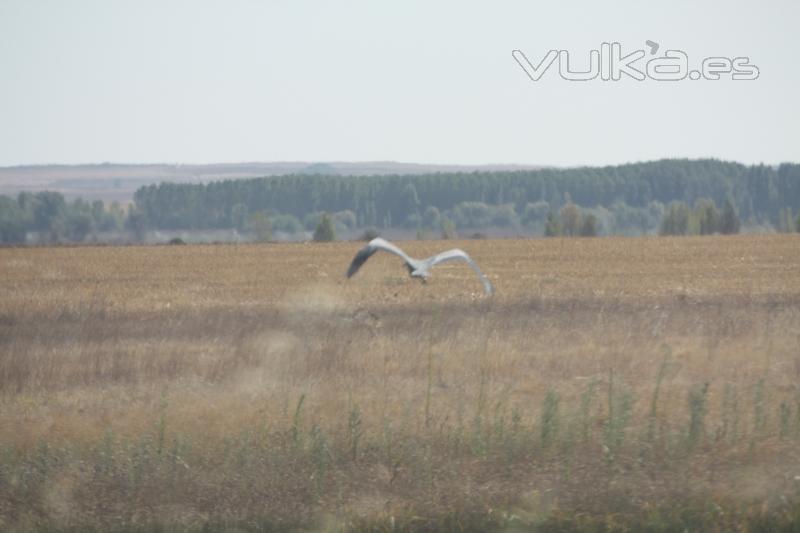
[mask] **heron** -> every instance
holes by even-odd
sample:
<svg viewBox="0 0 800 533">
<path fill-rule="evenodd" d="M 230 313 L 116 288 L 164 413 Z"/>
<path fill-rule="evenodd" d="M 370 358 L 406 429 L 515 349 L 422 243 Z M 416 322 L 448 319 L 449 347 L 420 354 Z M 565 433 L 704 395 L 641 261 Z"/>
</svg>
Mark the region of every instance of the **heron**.
<svg viewBox="0 0 800 533">
<path fill-rule="evenodd" d="M 425 282 L 430 275 L 430 269 L 438 264 L 450 261 L 464 261 L 475 271 L 484 287 L 486 293 L 491 296 L 494 292 L 493 285 L 467 253 L 460 249 L 451 249 L 421 260 L 412 258 L 397 246 L 379 237 L 373 239 L 356 254 L 347 271 L 347 277 L 351 278 L 370 257 L 378 251 L 385 251 L 396 255 L 402 258 L 412 278 L 418 278 Z"/>
</svg>

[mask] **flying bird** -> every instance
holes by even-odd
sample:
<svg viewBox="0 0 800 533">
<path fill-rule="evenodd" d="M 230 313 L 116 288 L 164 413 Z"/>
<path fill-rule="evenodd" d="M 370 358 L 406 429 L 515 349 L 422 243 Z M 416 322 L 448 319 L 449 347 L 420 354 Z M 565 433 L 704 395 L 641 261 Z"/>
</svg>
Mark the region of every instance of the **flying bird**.
<svg viewBox="0 0 800 533">
<path fill-rule="evenodd" d="M 412 258 L 398 247 L 379 237 L 372 240 L 356 254 L 349 267 L 347 273 L 348 278 L 352 277 L 371 256 L 378 251 L 384 251 L 397 255 L 403 259 L 411 277 L 421 279 L 424 283 L 430 275 L 430 269 L 437 264 L 450 261 L 464 261 L 476 272 L 484 287 L 486 293 L 491 296 L 495 291 L 490 281 L 482 272 L 474 261 L 463 251 L 459 249 L 452 249 L 421 260 Z"/>
</svg>

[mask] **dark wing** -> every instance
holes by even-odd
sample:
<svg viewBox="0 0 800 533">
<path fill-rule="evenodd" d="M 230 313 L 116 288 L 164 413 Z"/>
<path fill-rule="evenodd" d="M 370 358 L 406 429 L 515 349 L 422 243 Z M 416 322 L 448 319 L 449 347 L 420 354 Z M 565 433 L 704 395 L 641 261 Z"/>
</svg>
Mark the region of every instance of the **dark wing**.
<svg viewBox="0 0 800 533">
<path fill-rule="evenodd" d="M 369 245 L 368 245 L 363 248 L 356 254 L 349 267 L 347 271 L 347 277 L 349 278 L 353 276 L 359 269 L 378 249 Z"/>
<path fill-rule="evenodd" d="M 367 260 L 377 251 L 382 250 L 399 256 L 408 264 L 415 262 L 398 247 L 379 237 L 372 240 L 356 254 L 349 267 L 347 273 L 348 278 L 352 277 Z"/>
</svg>

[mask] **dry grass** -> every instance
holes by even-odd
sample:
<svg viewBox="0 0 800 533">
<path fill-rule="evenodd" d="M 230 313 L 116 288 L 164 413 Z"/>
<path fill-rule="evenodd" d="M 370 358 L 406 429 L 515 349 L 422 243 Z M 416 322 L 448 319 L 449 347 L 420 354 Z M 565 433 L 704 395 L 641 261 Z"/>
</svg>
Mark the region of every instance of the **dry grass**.
<svg viewBox="0 0 800 533">
<path fill-rule="evenodd" d="M 739 236 L 735 237 L 468 241 L 453 243 L 471 253 L 497 286 L 496 298 L 485 300 L 471 270 L 460 265 L 439 266 L 427 286 L 409 279 L 395 258 L 377 255 L 349 282 L 342 275 L 359 244 L 233 246 L 0 248 L 0 529 L 65 525 L 218 524 L 290 526 L 299 524 L 414 527 L 527 524 L 582 527 L 598 523 L 737 524 L 746 520 L 791 519 L 800 498 L 800 240 L 795 236 Z M 441 249 L 443 242 L 405 243 L 410 254 L 422 256 Z"/>
</svg>

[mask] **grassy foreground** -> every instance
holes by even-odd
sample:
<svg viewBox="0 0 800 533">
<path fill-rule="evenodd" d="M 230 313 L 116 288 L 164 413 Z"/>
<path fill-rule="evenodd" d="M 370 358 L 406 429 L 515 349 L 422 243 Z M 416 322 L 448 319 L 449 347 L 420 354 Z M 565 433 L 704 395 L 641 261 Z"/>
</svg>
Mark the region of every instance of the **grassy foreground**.
<svg viewBox="0 0 800 533">
<path fill-rule="evenodd" d="M 375 256 L 351 281 L 342 275 L 359 244 L 235 246 L 0 248 L 0 529 L 194 530 L 199 529 L 506 530 L 796 530 L 800 525 L 800 244 L 798 236 L 738 236 L 734 237 L 404 242 L 407 252 L 421 257 L 452 245 L 468 250 L 496 285 L 497 297 L 485 299 L 472 271 L 462 265 L 438 266 L 427 286 L 409 279 L 395 257 Z"/>
</svg>

